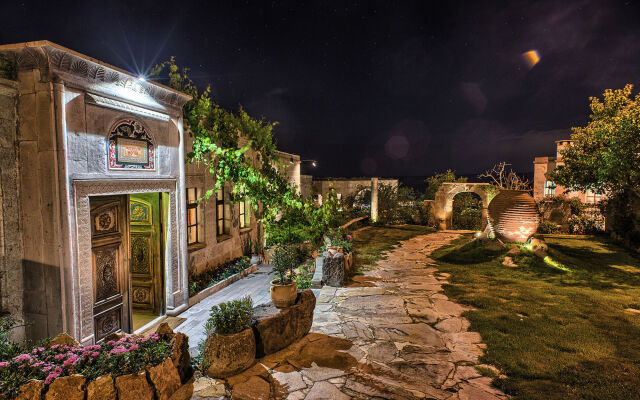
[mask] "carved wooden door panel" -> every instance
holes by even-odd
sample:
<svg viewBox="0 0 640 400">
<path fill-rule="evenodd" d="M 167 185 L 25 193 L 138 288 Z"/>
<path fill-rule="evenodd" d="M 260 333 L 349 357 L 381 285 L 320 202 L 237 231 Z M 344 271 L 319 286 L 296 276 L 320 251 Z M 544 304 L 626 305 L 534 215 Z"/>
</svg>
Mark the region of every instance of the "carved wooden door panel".
<svg viewBox="0 0 640 400">
<path fill-rule="evenodd" d="M 161 295 L 162 283 L 161 277 L 160 232 L 159 194 L 155 193 L 130 195 L 129 206 L 131 254 L 130 268 L 132 291 L 132 304 L 134 309 L 145 309 L 151 311 L 155 314 L 160 314 L 162 307 Z"/>
<path fill-rule="evenodd" d="M 128 332 L 130 328 L 130 319 L 128 301 L 128 291 L 129 283 L 126 271 L 128 251 L 127 197 L 123 196 L 102 196 L 90 198 L 91 211 L 92 258 L 93 276 L 94 302 L 93 308 L 95 341 L 99 341 L 109 334 L 118 331 Z"/>
</svg>

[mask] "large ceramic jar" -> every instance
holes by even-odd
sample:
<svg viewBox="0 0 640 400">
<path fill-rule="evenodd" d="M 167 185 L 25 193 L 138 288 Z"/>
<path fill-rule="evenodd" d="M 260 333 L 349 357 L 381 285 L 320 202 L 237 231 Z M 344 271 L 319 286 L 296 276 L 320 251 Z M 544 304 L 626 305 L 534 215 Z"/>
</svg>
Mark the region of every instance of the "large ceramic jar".
<svg viewBox="0 0 640 400">
<path fill-rule="evenodd" d="M 511 242 L 526 242 L 537 230 L 539 223 L 539 217 L 537 207 L 535 201 L 526 191 L 514 190 L 501 190 L 499 194 L 495 196 L 488 206 L 488 210 L 489 222 L 493 231 L 498 238 Z"/>
<path fill-rule="evenodd" d="M 295 302 L 297 298 L 297 283 L 294 281 L 288 284 L 281 284 L 278 279 L 274 279 L 270 285 L 270 293 L 272 301 L 275 306 L 280 309 L 285 308 L 292 306 Z"/>
</svg>

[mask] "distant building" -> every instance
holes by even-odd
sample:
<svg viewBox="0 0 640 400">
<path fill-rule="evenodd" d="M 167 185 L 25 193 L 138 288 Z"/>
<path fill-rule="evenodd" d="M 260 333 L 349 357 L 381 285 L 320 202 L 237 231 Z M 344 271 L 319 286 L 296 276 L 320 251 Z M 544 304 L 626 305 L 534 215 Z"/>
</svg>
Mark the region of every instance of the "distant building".
<svg viewBox="0 0 640 400">
<path fill-rule="evenodd" d="M 556 184 L 548 178 L 549 173 L 559 166 L 563 165 L 562 157 L 560 151 L 572 142 L 571 140 L 560 140 L 556 142 L 556 156 L 535 157 L 534 162 L 534 184 L 533 197 L 538 202 L 548 197 L 559 196 L 565 196 L 569 198 L 576 198 L 586 204 L 596 204 L 602 200 L 603 195 L 595 193 L 591 190 L 583 191 L 569 191 L 564 187 Z"/>
<path fill-rule="evenodd" d="M 312 189 L 313 195 L 319 197 L 321 199 L 326 197 L 330 189 L 335 189 L 338 199 L 354 194 L 363 189 L 371 189 L 371 178 L 359 177 L 361 178 L 313 178 Z M 388 185 L 396 187 L 399 185 L 398 179 L 388 178 L 390 179 L 380 178 L 377 185 Z"/>
</svg>

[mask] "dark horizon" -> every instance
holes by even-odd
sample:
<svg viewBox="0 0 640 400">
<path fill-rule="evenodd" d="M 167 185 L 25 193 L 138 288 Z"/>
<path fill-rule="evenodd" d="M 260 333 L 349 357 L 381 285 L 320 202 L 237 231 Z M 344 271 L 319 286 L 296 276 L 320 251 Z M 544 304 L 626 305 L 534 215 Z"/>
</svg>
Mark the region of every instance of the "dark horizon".
<svg viewBox="0 0 640 400">
<path fill-rule="evenodd" d="M 95 5 L 84 2 L 35 3 L 23 2 L 3 5 L 1 44 L 45 39 L 138 74 L 145 74 L 150 67 L 175 55 L 179 65 L 191 68 L 191 77 L 202 87 L 210 82 L 214 99 L 227 108 L 236 109 L 240 103 L 251 114 L 279 122 L 277 136 L 280 149 L 319 161 L 314 176 L 425 176 L 451 168 L 461 175 L 474 175 L 501 161 L 511 162 L 515 171 L 532 172 L 534 156 L 555 155 L 555 140 L 568 138 L 570 127 L 587 123 L 589 96 L 600 96 L 605 88 L 617 88 L 639 80 L 640 32 L 637 1 L 515 2 L 436 3 L 427 2 L 257 3 L 244 2 L 164 4 L 146 0 L 139 2 L 114 2 Z"/>
</svg>

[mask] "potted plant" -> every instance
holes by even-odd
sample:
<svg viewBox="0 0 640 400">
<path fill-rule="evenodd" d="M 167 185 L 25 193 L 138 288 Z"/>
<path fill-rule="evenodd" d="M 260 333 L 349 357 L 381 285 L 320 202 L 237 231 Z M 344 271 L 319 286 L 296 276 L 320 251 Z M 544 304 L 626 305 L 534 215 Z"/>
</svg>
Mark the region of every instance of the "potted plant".
<svg viewBox="0 0 640 400">
<path fill-rule="evenodd" d="M 276 273 L 276 278 L 272 280 L 270 292 L 272 301 L 277 308 L 285 308 L 294 304 L 297 296 L 297 287 L 293 270 L 296 265 L 296 254 L 295 249 L 291 246 L 277 246 L 274 250 L 271 262 Z"/>
<path fill-rule="evenodd" d="M 200 369 L 208 376 L 216 378 L 224 378 L 235 375 L 249 368 L 255 362 L 256 346 L 255 337 L 250 325 L 253 314 L 253 308 L 252 299 L 248 296 L 242 299 L 222 303 L 211 308 L 210 316 L 205 325 L 206 338 L 199 343 L 200 357 Z"/>
</svg>

